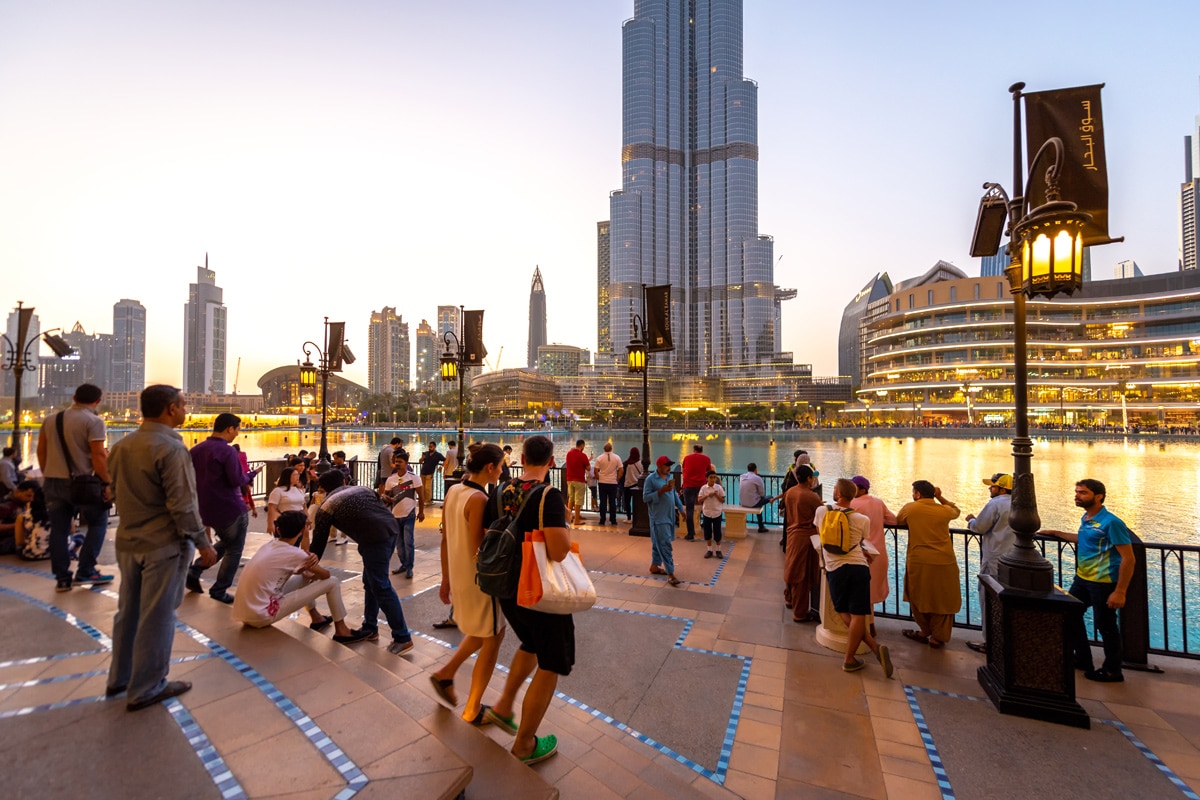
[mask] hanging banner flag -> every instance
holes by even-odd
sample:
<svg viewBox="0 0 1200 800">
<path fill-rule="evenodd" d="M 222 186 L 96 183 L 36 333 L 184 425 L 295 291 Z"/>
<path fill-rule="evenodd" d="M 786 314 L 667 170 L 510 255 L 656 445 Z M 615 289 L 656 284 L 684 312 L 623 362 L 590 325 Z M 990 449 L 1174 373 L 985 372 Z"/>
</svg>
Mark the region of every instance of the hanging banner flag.
<svg viewBox="0 0 1200 800">
<path fill-rule="evenodd" d="M 1026 117 L 1027 166 L 1032 166 L 1032 162 L 1043 143 L 1053 137 L 1061 138 L 1064 148 L 1062 172 L 1058 179 L 1061 200 L 1075 202 L 1079 211 L 1092 214 L 1092 222 L 1085 226 L 1083 233 L 1084 246 L 1100 245 L 1123 240 L 1110 238 L 1108 230 L 1108 186 L 1100 94 L 1104 84 L 1093 85 L 1024 94 Z M 1029 208 L 1035 208 L 1046 202 L 1044 170 L 1053 165 L 1053 161 L 1044 157 L 1038 168 L 1041 174 L 1032 176 L 1027 191 L 1030 197 Z"/>
<path fill-rule="evenodd" d="M 463 364 L 469 366 L 483 366 L 487 353 L 483 343 L 483 310 L 464 311 Z"/>
<path fill-rule="evenodd" d="M 645 321 L 648 341 L 647 352 L 664 352 L 674 350 L 671 326 L 671 303 L 670 296 L 671 285 L 644 287 Z"/>
<path fill-rule="evenodd" d="M 326 352 L 329 371 L 336 372 L 342 371 L 343 363 L 342 354 L 345 322 L 328 322 L 327 354 Z"/>
</svg>

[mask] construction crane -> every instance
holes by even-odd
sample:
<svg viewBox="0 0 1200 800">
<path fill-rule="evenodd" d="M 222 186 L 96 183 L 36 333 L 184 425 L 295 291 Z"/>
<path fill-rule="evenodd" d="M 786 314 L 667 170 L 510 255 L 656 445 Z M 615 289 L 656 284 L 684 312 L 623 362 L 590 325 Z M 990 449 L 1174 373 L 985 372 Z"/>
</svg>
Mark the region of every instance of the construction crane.
<svg viewBox="0 0 1200 800">
<path fill-rule="evenodd" d="M 499 371 L 501 359 L 503 354 L 504 347 L 501 346 L 494 365 L 489 360 L 485 358 L 485 364 L 490 371 Z"/>
<path fill-rule="evenodd" d="M 238 383 L 240 376 L 240 371 L 241 357 L 238 357 L 238 360 L 235 374 L 235 378 L 233 382 L 233 394 L 236 396 L 238 392 Z"/>
</svg>

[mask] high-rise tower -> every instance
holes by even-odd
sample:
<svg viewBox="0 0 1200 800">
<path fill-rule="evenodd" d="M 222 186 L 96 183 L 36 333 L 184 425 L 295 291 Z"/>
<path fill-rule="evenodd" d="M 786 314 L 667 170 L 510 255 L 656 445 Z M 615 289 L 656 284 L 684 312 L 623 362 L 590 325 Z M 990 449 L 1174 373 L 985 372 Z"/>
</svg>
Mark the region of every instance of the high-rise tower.
<svg viewBox="0 0 1200 800">
<path fill-rule="evenodd" d="M 128 392 L 139 392 L 145 388 L 146 324 L 146 309 L 138 300 L 122 299 L 113 305 L 113 362 L 111 391 Z"/>
<path fill-rule="evenodd" d="M 1200 116 L 1196 116 L 1192 135 L 1185 136 L 1184 159 L 1184 181 L 1180 186 L 1179 207 L 1179 270 L 1193 270 L 1197 268 L 1200 249 L 1200 231 L 1197 226 L 1200 216 Z"/>
<path fill-rule="evenodd" d="M 538 348 L 547 344 L 546 321 L 546 297 L 540 268 L 536 267 L 533 275 L 529 303 L 529 317 L 527 365 L 531 369 L 536 369 L 538 365 Z"/>
<path fill-rule="evenodd" d="M 423 318 L 415 331 L 416 349 L 416 388 L 421 391 L 428 391 L 436 389 L 436 383 L 439 379 L 440 352 L 438 332 Z"/>
<path fill-rule="evenodd" d="M 222 300 L 223 290 L 215 284 L 215 272 L 208 269 L 208 257 L 206 253 L 205 267 L 197 267 L 197 282 L 189 285 L 189 298 L 185 306 L 185 322 L 183 355 L 184 371 L 183 389 L 187 393 L 225 393 L 226 379 L 227 312 Z"/>
<path fill-rule="evenodd" d="M 632 315 L 641 313 L 641 285 L 672 284 L 671 316 L 676 350 L 670 354 L 670 365 L 686 376 L 772 374 L 787 360 L 776 349 L 773 239 L 758 233 L 757 85 L 742 75 L 742 0 L 637 0 L 634 18 L 623 25 L 623 90 L 622 189 L 610 195 L 608 304 L 611 329 L 609 341 L 598 342 L 598 352 L 623 353 L 632 333 Z"/>
<path fill-rule="evenodd" d="M 408 325 L 396 311 L 394 307 L 385 307 L 380 311 L 371 313 L 368 340 L 368 388 L 372 393 L 394 395 L 409 388 L 410 370 L 410 343 Z"/>
</svg>

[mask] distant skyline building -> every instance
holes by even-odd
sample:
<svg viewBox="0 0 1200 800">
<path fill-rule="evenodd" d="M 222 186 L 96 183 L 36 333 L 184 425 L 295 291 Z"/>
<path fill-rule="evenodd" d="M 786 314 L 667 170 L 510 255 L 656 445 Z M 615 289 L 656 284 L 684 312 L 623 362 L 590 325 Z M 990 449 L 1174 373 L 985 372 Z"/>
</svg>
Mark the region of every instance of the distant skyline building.
<svg viewBox="0 0 1200 800">
<path fill-rule="evenodd" d="M 26 346 L 29 357 L 25 371 L 22 377 L 22 397 L 30 397 L 39 385 L 38 369 L 40 360 L 39 352 L 40 322 L 36 313 L 31 316 L 26 338 Z M 18 340 L 18 314 L 15 307 L 8 316 L 6 326 L 6 335 L 14 347 Z M 0 374 L 0 386 L 4 395 L 12 398 L 15 388 L 15 376 L 11 370 L 3 370 Z"/>
<path fill-rule="evenodd" d="M 371 313 L 368 337 L 368 390 L 374 394 L 396 395 L 408 389 L 410 384 L 411 349 L 408 324 L 397 314 L 395 307 L 384 307 L 381 311 Z"/>
<path fill-rule="evenodd" d="M 62 334 L 62 338 L 74 350 L 70 356 L 42 360 L 38 374 L 39 382 L 39 395 L 43 404 L 52 408 L 70 403 L 76 388 L 83 383 L 90 383 L 100 387 L 106 395 L 116 390 L 112 389 L 113 383 L 115 339 L 113 334 L 102 333 L 88 334 L 78 320 L 71 330 Z"/>
<path fill-rule="evenodd" d="M 113 305 L 113 359 L 111 392 L 124 391 L 140 392 L 145 386 L 146 336 L 146 309 L 139 301 L 131 299 L 122 299 Z"/>
<path fill-rule="evenodd" d="M 588 350 L 582 348 L 557 343 L 539 346 L 537 369 L 539 373 L 553 377 L 579 376 L 581 365 L 587 363 Z"/>
<path fill-rule="evenodd" d="M 204 267 L 197 267 L 197 281 L 189 286 L 189 298 L 184 310 L 185 318 L 183 353 L 184 372 L 183 389 L 185 393 L 222 394 L 226 392 L 227 310 L 223 303 L 223 290 L 216 285 L 215 272 L 208 268 L 208 255 L 206 254 Z"/>
<path fill-rule="evenodd" d="M 529 320 L 527 354 L 527 366 L 532 369 L 537 368 L 539 360 L 539 348 L 547 343 L 547 317 L 546 296 L 540 268 L 536 267 L 533 275 L 529 301 Z"/>
<path fill-rule="evenodd" d="M 1124 279 L 1144 276 L 1142 271 L 1136 262 L 1132 260 L 1128 260 L 1117 263 L 1114 268 L 1114 279 Z"/>
<path fill-rule="evenodd" d="M 440 379 L 439 368 L 441 351 L 438 332 L 423 318 L 415 330 L 415 366 L 416 388 L 422 391 L 427 391 L 437 388 L 435 384 Z"/>
<path fill-rule="evenodd" d="M 1006 254 L 1007 242 L 1003 242 L 1000 246 L 999 250 L 994 255 L 981 258 L 981 264 L 980 277 L 989 277 L 1004 276 L 1009 263 L 1007 252 Z"/>
<path fill-rule="evenodd" d="M 1179 207 L 1179 245 L 1178 266 L 1180 270 L 1195 270 L 1198 265 L 1198 250 L 1200 250 L 1200 233 L 1197 228 L 1197 221 L 1200 216 L 1200 177 L 1197 173 L 1200 169 L 1200 115 L 1196 115 L 1192 133 L 1184 137 L 1184 181 L 1180 186 Z"/>
<path fill-rule="evenodd" d="M 609 293 L 611 276 L 611 257 L 609 227 L 609 221 L 597 222 L 597 293 L 598 305 L 597 328 L 597 349 L 598 361 L 604 361 L 606 356 L 611 356 L 612 339 L 611 334 L 611 310 Z"/>
<path fill-rule="evenodd" d="M 607 315 L 610 331 L 598 344 L 599 353 L 623 354 L 633 334 L 633 315 L 643 317 L 642 285 L 672 284 L 671 315 L 675 350 L 654 360 L 683 376 L 774 375 L 792 370 L 791 355 L 777 350 L 773 239 L 758 232 L 757 84 L 743 76 L 743 16 L 741 0 L 712 0 L 703 4 L 682 0 L 635 3 L 635 17 L 623 24 L 622 185 L 610 195 Z M 598 252 L 598 281 L 603 281 L 604 257 Z"/>
<path fill-rule="evenodd" d="M 838 348 L 838 374 L 850 378 L 852 387 L 857 387 L 861 384 L 864 367 L 864 354 L 866 350 L 863 334 L 862 324 L 870 304 L 890 295 L 893 289 L 889 275 L 885 272 L 876 274 L 855 296 L 844 310 L 839 331 Z"/>
</svg>

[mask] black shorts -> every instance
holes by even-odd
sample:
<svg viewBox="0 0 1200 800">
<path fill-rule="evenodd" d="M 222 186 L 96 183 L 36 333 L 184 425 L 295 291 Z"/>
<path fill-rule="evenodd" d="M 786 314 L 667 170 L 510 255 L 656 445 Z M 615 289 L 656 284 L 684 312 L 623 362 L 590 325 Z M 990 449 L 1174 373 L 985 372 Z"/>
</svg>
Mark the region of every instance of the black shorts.
<svg viewBox="0 0 1200 800">
<path fill-rule="evenodd" d="M 565 676 L 569 675 L 575 661 L 575 645 L 573 616 L 550 614 L 519 606 L 514 600 L 500 600 L 500 605 L 506 619 L 521 643 L 519 649 L 536 655 L 539 668 Z"/>
<path fill-rule="evenodd" d="M 870 591 L 871 585 L 870 569 L 867 565 L 847 564 L 827 573 L 827 581 L 834 609 L 839 613 L 865 616 L 871 613 Z"/>
</svg>

